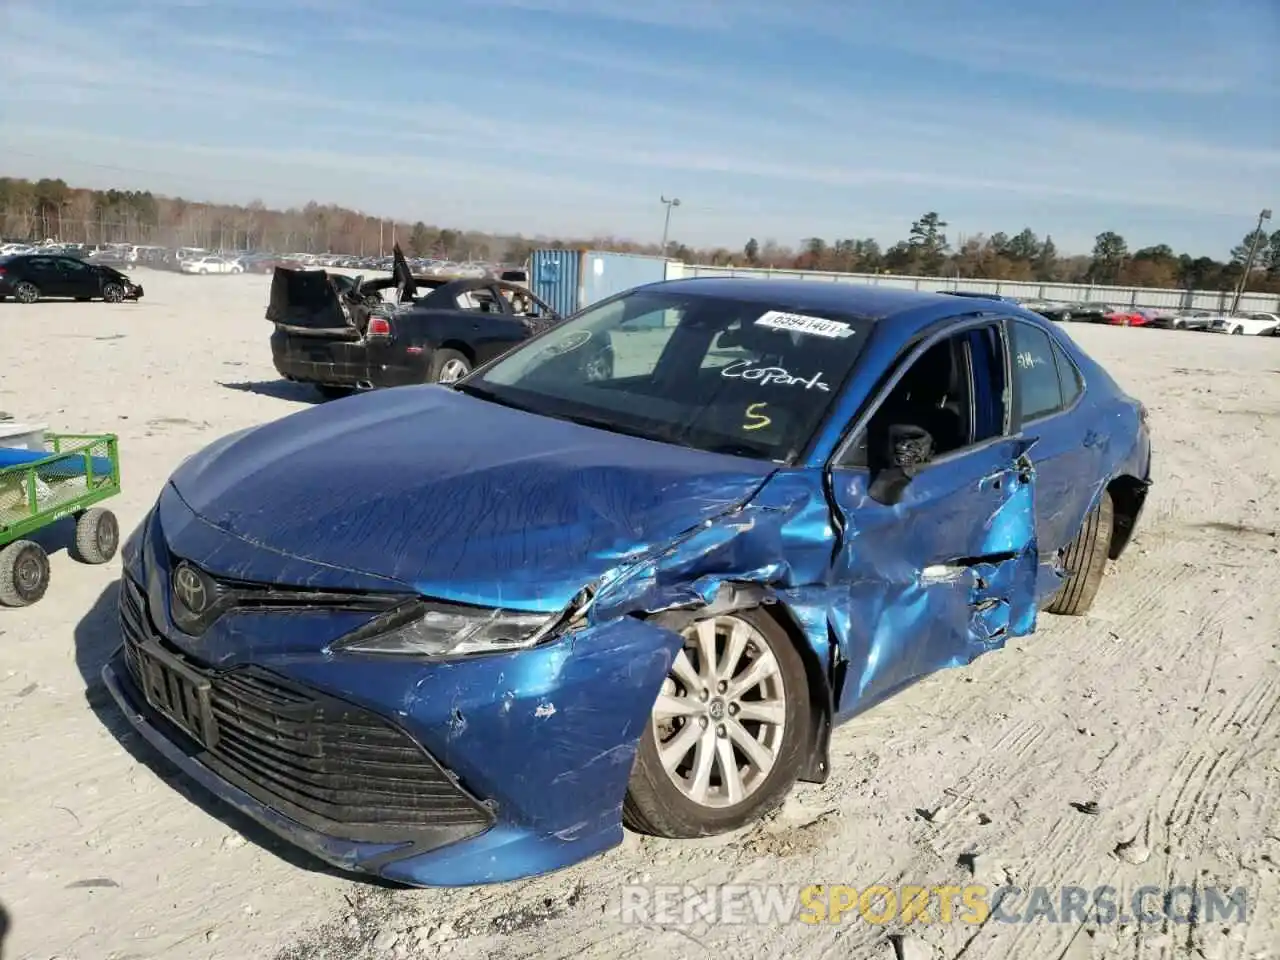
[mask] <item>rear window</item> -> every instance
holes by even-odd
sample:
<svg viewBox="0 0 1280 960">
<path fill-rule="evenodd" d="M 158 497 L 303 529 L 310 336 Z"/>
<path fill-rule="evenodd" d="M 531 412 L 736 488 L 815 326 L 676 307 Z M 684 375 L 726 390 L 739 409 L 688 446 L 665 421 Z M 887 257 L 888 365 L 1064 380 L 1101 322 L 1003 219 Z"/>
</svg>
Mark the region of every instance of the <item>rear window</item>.
<svg viewBox="0 0 1280 960">
<path fill-rule="evenodd" d="M 519 347 L 470 382 L 472 390 L 548 415 L 706 450 L 781 461 L 791 460 L 808 445 L 850 372 L 872 328 L 872 321 L 843 315 L 641 288 L 590 308 Z"/>
</svg>

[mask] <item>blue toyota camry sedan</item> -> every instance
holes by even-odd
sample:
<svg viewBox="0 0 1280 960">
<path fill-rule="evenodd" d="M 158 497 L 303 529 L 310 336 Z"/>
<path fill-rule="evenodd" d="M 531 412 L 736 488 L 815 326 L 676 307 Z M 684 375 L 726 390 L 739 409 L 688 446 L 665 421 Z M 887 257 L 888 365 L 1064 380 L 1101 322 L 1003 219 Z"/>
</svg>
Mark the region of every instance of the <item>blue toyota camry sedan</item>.
<svg viewBox="0 0 1280 960">
<path fill-rule="evenodd" d="M 1053 323 L 1012 303 L 839 283 L 703 278 L 646 285 L 590 307 L 455 383 L 368 392 L 227 436 L 181 464 L 125 548 L 119 605 L 123 644 L 103 673 L 115 700 L 152 745 L 212 793 L 329 863 L 417 886 L 504 881 L 560 868 L 618 844 L 624 827 L 677 839 L 737 829 L 777 806 L 796 782 L 827 779 L 829 730 L 938 669 L 959 666 L 1035 629 L 1038 613 L 1082 614 L 1131 538 L 1151 479 L 1147 411 Z M 611 375 L 591 361 L 611 353 Z"/>
</svg>

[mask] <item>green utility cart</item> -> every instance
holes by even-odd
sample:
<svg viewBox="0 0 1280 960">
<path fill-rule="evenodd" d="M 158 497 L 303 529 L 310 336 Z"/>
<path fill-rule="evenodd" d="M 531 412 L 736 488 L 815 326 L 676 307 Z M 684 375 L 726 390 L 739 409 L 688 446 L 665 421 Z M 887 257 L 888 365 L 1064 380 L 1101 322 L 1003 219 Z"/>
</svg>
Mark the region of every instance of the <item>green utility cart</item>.
<svg viewBox="0 0 1280 960">
<path fill-rule="evenodd" d="M 28 537 L 37 530 L 69 516 L 76 519 L 74 555 L 84 563 L 101 564 L 113 559 L 119 544 L 119 526 L 113 512 L 95 505 L 121 492 L 117 435 L 45 434 L 43 450 L 0 447 L 0 605 L 18 607 L 34 603 L 44 597 L 49 581 L 49 561 L 45 549 Z"/>
</svg>

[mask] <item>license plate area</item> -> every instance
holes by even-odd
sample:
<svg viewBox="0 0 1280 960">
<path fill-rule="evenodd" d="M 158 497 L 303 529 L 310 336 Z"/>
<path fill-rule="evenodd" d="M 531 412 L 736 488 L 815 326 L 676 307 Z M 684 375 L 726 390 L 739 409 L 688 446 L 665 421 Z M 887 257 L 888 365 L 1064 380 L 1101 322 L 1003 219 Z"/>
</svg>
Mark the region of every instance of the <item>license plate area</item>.
<svg viewBox="0 0 1280 960">
<path fill-rule="evenodd" d="M 218 743 L 217 725 L 213 715 L 210 681 L 152 641 L 135 646 L 142 682 L 142 691 L 149 705 L 186 734 L 206 749 L 213 749 Z"/>
</svg>

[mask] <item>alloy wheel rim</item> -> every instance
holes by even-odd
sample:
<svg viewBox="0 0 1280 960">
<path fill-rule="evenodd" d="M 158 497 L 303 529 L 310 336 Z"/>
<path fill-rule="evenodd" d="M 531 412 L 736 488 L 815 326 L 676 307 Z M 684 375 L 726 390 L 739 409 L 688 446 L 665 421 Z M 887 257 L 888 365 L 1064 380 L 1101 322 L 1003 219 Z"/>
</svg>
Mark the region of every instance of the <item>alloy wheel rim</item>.
<svg viewBox="0 0 1280 960">
<path fill-rule="evenodd" d="M 440 382 L 453 382 L 458 380 L 467 374 L 468 368 L 464 362 L 460 360 L 452 359 L 443 364 L 439 378 Z"/>
<path fill-rule="evenodd" d="M 706 808 L 720 809 L 737 806 L 755 794 L 776 766 L 785 733 L 786 693 L 780 666 L 760 631 L 743 619 L 727 616 L 701 621 L 684 632 L 685 643 L 676 656 L 653 709 L 652 729 L 661 763 L 672 783 L 692 802 Z"/>
</svg>

